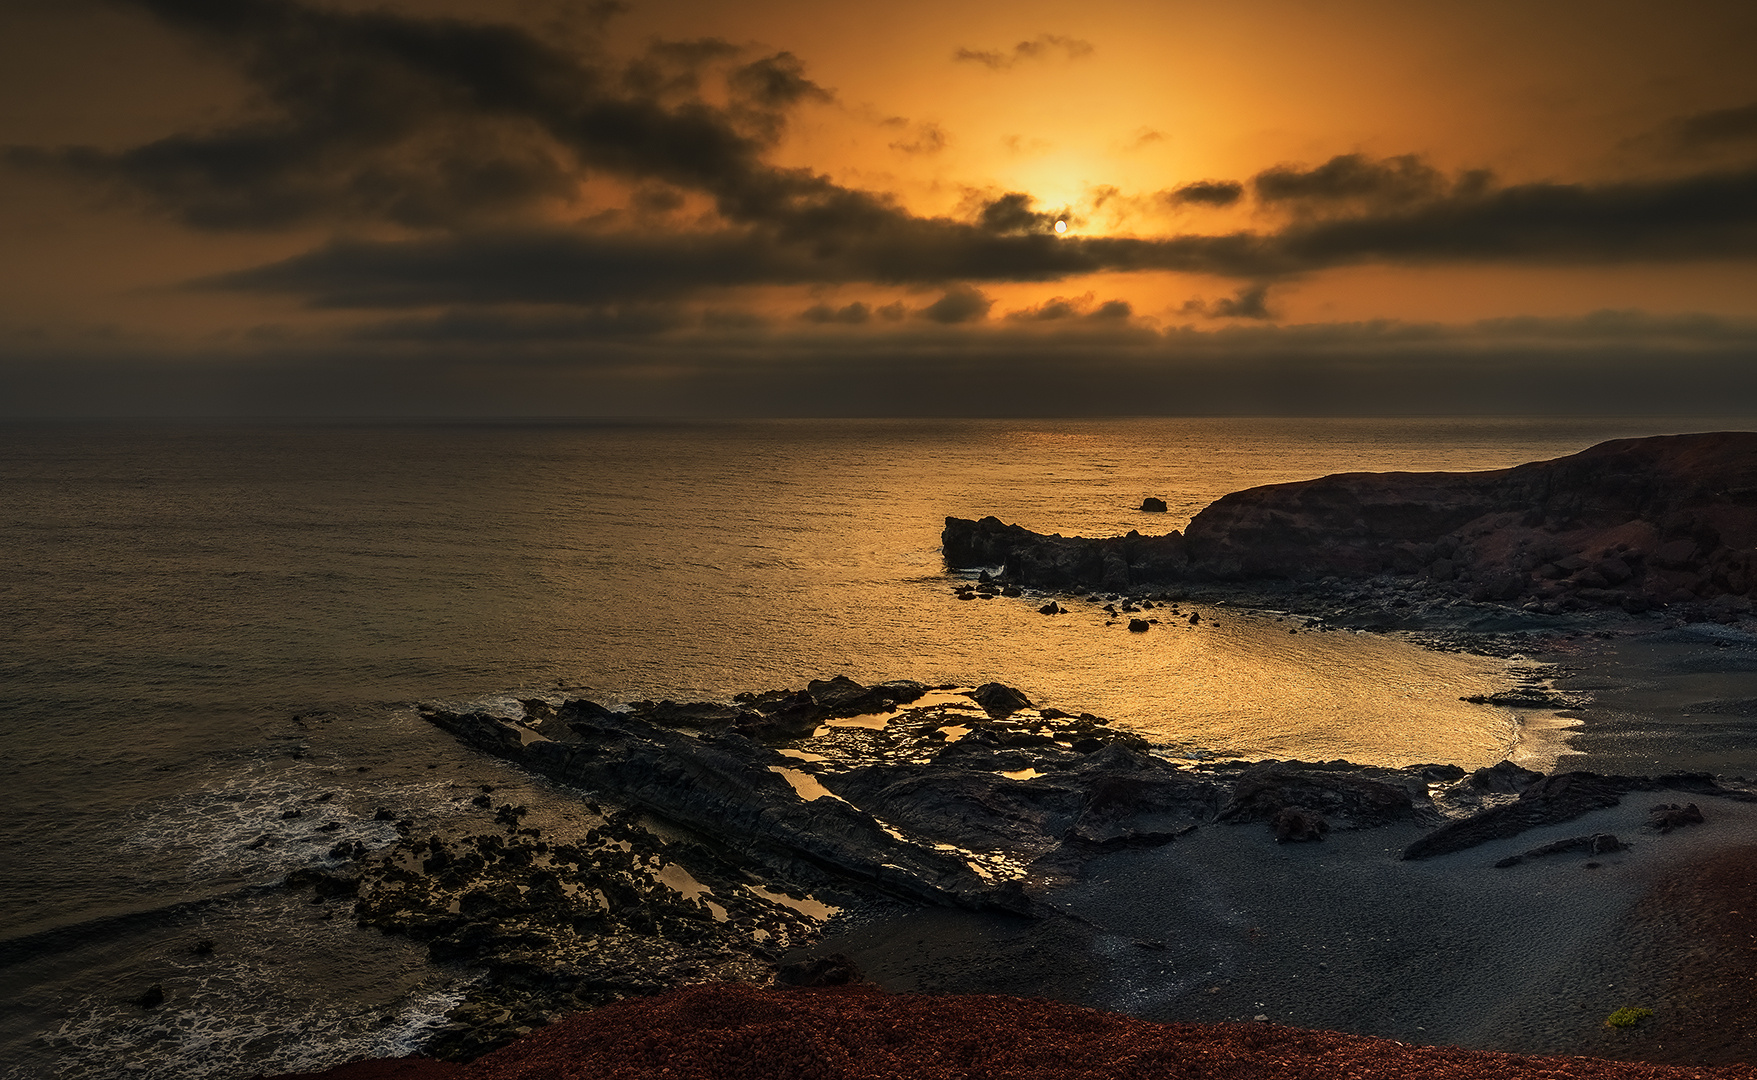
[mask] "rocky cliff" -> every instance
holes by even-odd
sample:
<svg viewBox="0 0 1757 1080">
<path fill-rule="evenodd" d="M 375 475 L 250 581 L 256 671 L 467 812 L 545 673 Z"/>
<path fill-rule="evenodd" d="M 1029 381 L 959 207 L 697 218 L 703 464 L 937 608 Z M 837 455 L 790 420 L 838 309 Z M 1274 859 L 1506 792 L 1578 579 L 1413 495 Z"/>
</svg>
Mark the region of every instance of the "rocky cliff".
<svg viewBox="0 0 1757 1080">
<path fill-rule="evenodd" d="M 1722 432 L 1610 441 L 1564 458 L 1477 473 L 1353 473 L 1249 489 L 1225 496 L 1197 514 L 1183 534 L 1093 539 L 1041 535 L 993 519 L 947 519 L 943 540 L 947 565 L 1001 567 L 1003 579 L 1030 587 L 1127 589 L 1197 580 L 1398 576 L 1426 579 L 1478 600 L 1515 601 L 1554 610 L 1583 606 L 1620 606 L 1633 611 L 1674 603 L 1702 605 L 1714 613 L 1746 613 L 1757 570 L 1757 432 Z"/>
</svg>

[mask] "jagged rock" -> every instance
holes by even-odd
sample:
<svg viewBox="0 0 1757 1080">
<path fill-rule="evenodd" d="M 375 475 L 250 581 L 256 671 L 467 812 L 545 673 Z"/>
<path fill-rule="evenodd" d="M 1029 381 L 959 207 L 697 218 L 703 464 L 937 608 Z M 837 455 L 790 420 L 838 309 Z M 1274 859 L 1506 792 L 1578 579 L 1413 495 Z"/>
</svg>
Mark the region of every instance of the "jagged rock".
<svg viewBox="0 0 1757 1080">
<path fill-rule="evenodd" d="M 1032 708 L 1032 702 L 1018 690 L 999 683 L 986 683 L 976 688 L 970 695 L 992 718 L 1001 718 L 1023 709 Z"/>
<path fill-rule="evenodd" d="M 1277 843 L 1319 841 L 1330 831 L 1329 823 L 1320 815 L 1299 807 L 1290 807 L 1279 810 L 1272 819 L 1271 826 Z"/>
<path fill-rule="evenodd" d="M 1521 793 L 1543 778 L 1544 774 L 1521 767 L 1509 760 L 1503 760 L 1495 765 L 1475 770 L 1466 782 L 1472 789 L 1492 793 Z"/>
<path fill-rule="evenodd" d="M 1721 787 L 1709 773 L 1677 773 L 1654 777 L 1605 776 L 1589 772 L 1568 772 L 1548 776 L 1528 786 L 1516 800 L 1449 823 L 1408 845 L 1400 856 L 1405 859 L 1421 859 L 1458 851 L 1492 840 L 1509 837 L 1532 828 L 1569 821 L 1594 810 L 1617 806 L 1624 794 L 1637 791 L 1682 790 L 1740 801 L 1757 801 L 1750 793 Z"/>
<path fill-rule="evenodd" d="M 1407 788 L 1347 773 L 1314 770 L 1299 763 L 1268 762 L 1250 767 L 1239 776 L 1230 798 L 1217 815 L 1219 821 L 1243 822 L 1272 821 L 1284 810 L 1294 808 L 1341 822 L 1343 828 L 1367 827 L 1417 819 L 1415 804 Z"/>
<path fill-rule="evenodd" d="M 815 701 L 829 710 L 832 714 L 845 716 L 889 711 L 898 705 L 915 700 L 926 692 L 926 687 L 913 681 L 898 680 L 868 687 L 839 674 L 830 680 L 813 680 L 808 684 L 807 691 Z"/>
<path fill-rule="evenodd" d="M 515 726 L 483 712 L 463 714 L 428 708 L 422 715 L 470 744 L 519 762 L 558 782 L 595 791 L 622 805 L 641 808 L 750 852 L 755 857 L 783 870 L 800 862 L 832 870 L 851 881 L 927 903 L 980 907 L 991 903 L 987 886 L 962 860 L 891 837 L 871 816 L 838 799 L 802 800 L 776 769 L 800 764 L 734 732 L 726 731 L 698 736 L 651 724 L 636 716 L 614 716 L 595 724 L 576 724 L 567 741 L 506 739 L 499 730 Z"/>
<path fill-rule="evenodd" d="M 296 889 L 311 886 L 316 900 L 324 900 L 355 895 L 360 879 L 358 875 L 338 874 L 316 868 L 302 867 L 289 873 L 283 883 L 285 888 Z"/>
<path fill-rule="evenodd" d="M 1424 781 L 1431 783 L 1440 783 L 1454 781 L 1461 779 L 1468 774 L 1463 768 L 1454 764 L 1444 763 L 1442 764 L 1422 764 L 1410 766 L 1411 770 L 1420 774 Z"/>
<path fill-rule="evenodd" d="M 739 695 L 736 700 L 748 707 L 734 727 L 740 734 L 765 742 L 787 741 L 804 737 L 812 733 L 823 720 L 833 715 L 832 711 L 823 705 L 809 691 L 794 692 L 773 691 L 762 695 Z"/>
<path fill-rule="evenodd" d="M 1054 615 L 1063 613 L 1065 609 L 1063 609 L 1054 601 L 1050 601 L 1043 605 L 1038 610 L 1039 613 L 1045 615 Z"/>
<path fill-rule="evenodd" d="M 1704 823 L 1704 816 L 1695 803 L 1689 803 L 1681 808 L 1677 803 L 1657 805 L 1650 810 L 1649 824 L 1663 834 L 1687 825 Z"/>
<path fill-rule="evenodd" d="M 1196 515 L 1182 535 L 1085 538 L 1038 534 L 989 516 L 978 521 L 948 517 L 942 538 L 946 562 L 951 567 L 1004 566 L 1002 577 L 1015 584 L 1049 588 L 1126 587 L 1191 580 L 1336 577 L 1347 580 L 1390 574 L 1422 579 L 1484 601 L 1606 607 L 1640 611 L 1654 605 L 1710 603 L 1723 596 L 1749 600 L 1757 575 L 1757 432 L 1723 432 L 1609 441 L 1564 458 L 1478 473 L 1351 473 L 1227 494 Z M 1727 606 L 1702 613 L 1726 621 L 1745 614 L 1750 608 Z"/>
<path fill-rule="evenodd" d="M 1139 509 L 1141 512 L 1163 513 L 1167 511 L 1168 507 L 1165 501 L 1159 498 L 1149 496 L 1144 499 Z"/>
<path fill-rule="evenodd" d="M 1149 627 L 1147 620 L 1135 618 L 1129 620 L 1128 631 L 1135 633 L 1144 633 L 1148 631 Z"/>
</svg>

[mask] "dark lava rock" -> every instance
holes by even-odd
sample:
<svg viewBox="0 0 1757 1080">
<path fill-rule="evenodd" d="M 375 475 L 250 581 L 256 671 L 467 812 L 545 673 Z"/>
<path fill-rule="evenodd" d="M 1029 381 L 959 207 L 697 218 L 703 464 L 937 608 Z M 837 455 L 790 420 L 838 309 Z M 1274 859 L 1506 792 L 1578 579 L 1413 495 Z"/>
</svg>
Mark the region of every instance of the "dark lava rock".
<svg viewBox="0 0 1757 1080">
<path fill-rule="evenodd" d="M 1588 836 L 1580 836 L 1553 842 L 1514 856 L 1501 859 L 1494 864 L 1495 868 L 1506 868 L 1517 865 L 1527 859 L 1577 852 L 1592 856 L 1611 853 L 1627 849 L 1628 845 L 1624 844 L 1614 834 L 1595 834 Z M 1597 866 L 1589 862 L 1587 866 Z"/>
<path fill-rule="evenodd" d="M 999 683 L 986 683 L 976 688 L 970 695 L 984 710 L 992 718 L 1002 718 L 1020 710 L 1032 708 L 1032 702 L 1018 690 Z"/>
<path fill-rule="evenodd" d="M 1004 566 L 1002 577 L 1015 584 L 1048 588 L 1099 587 L 1116 590 L 1189 581 L 1334 578 L 1354 581 L 1389 574 L 1483 602 L 1524 602 L 1538 610 L 1568 610 L 1603 606 L 1638 612 L 1669 604 L 1687 605 L 1691 617 L 1732 620 L 1748 611 L 1757 578 L 1757 432 L 1718 432 L 1608 441 L 1571 456 L 1494 471 L 1467 473 L 1349 473 L 1228 493 L 1196 515 L 1182 535 L 1085 538 L 1038 534 L 989 516 L 978 521 L 948 517 L 941 541 L 949 567 Z"/>
<path fill-rule="evenodd" d="M 1159 498 L 1150 496 L 1145 498 L 1139 508 L 1143 512 L 1162 513 L 1167 511 L 1167 505 L 1164 500 Z"/>
<path fill-rule="evenodd" d="M 1704 815 L 1694 802 L 1681 807 L 1676 804 L 1662 804 L 1651 808 L 1649 816 L 1649 824 L 1663 834 L 1687 825 L 1704 823 Z"/>
<path fill-rule="evenodd" d="M 1682 790 L 1740 801 L 1757 801 L 1757 795 L 1721 787 L 1709 773 L 1682 773 L 1653 777 L 1606 776 L 1588 772 L 1566 772 L 1545 777 L 1526 788 L 1515 801 L 1489 808 L 1472 816 L 1448 823 L 1407 846 L 1400 856 L 1405 859 L 1421 859 L 1458 851 L 1492 840 L 1510 837 L 1531 828 L 1569 821 L 1595 810 L 1619 805 L 1623 795 L 1634 791 Z"/>
<path fill-rule="evenodd" d="M 1508 760 L 1504 760 L 1493 766 L 1481 768 L 1474 771 L 1467 782 L 1471 788 L 1488 793 L 1521 793 L 1543 778 L 1544 774 L 1523 768 Z"/>
<path fill-rule="evenodd" d="M 1137 618 L 1129 620 L 1128 631 L 1135 633 L 1143 633 L 1147 632 L 1149 628 L 1149 624 L 1146 620 Z"/>
<path fill-rule="evenodd" d="M 804 866 L 830 871 L 855 883 L 920 902 L 980 907 L 989 903 L 989 889 L 962 859 L 892 837 L 870 815 L 839 799 L 802 800 L 776 770 L 801 764 L 732 731 L 696 736 L 648 723 L 637 716 L 616 717 L 592 725 L 576 724 L 566 741 L 538 740 L 525 745 L 508 722 L 483 713 L 461 714 L 427 708 L 422 715 L 470 744 L 511 759 L 562 784 L 591 790 L 621 805 L 643 809 L 745 851 L 778 872 L 793 872 Z"/>
<path fill-rule="evenodd" d="M 360 881 L 359 876 L 338 874 L 310 867 L 302 867 L 289 873 L 282 884 L 288 889 L 297 889 L 309 886 L 314 890 L 314 899 L 321 901 L 339 897 L 355 895 Z"/>
<path fill-rule="evenodd" d="M 130 1003 L 143 1009 L 154 1009 L 166 1002 L 167 996 L 161 985 L 154 984 L 136 998 L 132 999 Z"/>
<path fill-rule="evenodd" d="M 1411 766 L 1411 770 L 1417 772 L 1427 783 L 1439 783 L 1455 781 L 1463 778 L 1467 773 L 1463 768 L 1454 764 L 1444 763 L 1442 764 L 1423 764 Z"/>
<path fill-rule="evenodd" d="M 1045 615 L 1054 615 L 1063 613 L 1065 609 L 1063 609 L 1054 601 L 1049 601 L 1038 609 L 1039 613 Z"/>
<path fill-rule="evenodd" d="M 739 695 L 738 700 L 749 708 L 734 726 L 739 733 L 764 742 L 790 741 L 810 735 L 822 721 L 833 715 L 831 710 L 806 691 L 791 693 L 776 691 L 761 695 Z"/>
<path fill-rule="evenodd" d="M 1233 822 L 1274 821 L 1282 811 L 1292 809 L 1338 821 L 1341 828 L 1361 828 L 1417 819 L 1418 815 L 1410 792 L 1402 786 L 1348 773 L 1314 768 L 1301 763 L 1270 762 L 1249 767 L 1239 776 L 1230 798 L 1217 814 L 1217 820 Z"/>
<path fill-rule="evenodd" d="M 806 690 L 815 701 L 835 715 L 843 716 L 885 712 L 916 699 L 926 692 L 926 686 L 912 681 L 899 680 L 867 687 L 840 674 L 829 680 L 811 680 Z"/>
<path fill-rule="evenodd" d="M 1276 813 L 1270 824 L 1277 843 L 1319 841 L 1330 831 L 1329 823 L 1320 815 L 1299 807 L 1285 807 Z"/>
</svg>

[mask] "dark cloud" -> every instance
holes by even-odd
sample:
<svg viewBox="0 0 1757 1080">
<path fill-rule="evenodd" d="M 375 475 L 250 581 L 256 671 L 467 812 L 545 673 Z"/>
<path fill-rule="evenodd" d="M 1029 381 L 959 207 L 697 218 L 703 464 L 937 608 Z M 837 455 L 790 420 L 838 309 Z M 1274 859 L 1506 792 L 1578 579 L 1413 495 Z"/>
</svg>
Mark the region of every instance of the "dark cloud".
<svg viewBox="0 0 1757 1080">
<path fill-rule="evenodd" d="M 928 155 L 940 153 L 946 146 L 948 142 L 946 134 L 936 123 L 924 122 L 917 125 L 909 136 L 887 144 L 891 149 L 912 155 Z"/>
<path fill-rule="evenodd" d="M 1357 263 L 1521 262 L 1576 265 L 1629 261 L 1660 261 L 1757 256 L 1757 171 L 1743 170 L 1661 180 L 1595 184 L 1532 183 L 1489 190 L 1463 189 L 1413 205 L 1295 224 L 1273 237 L 1275 254 L 1292 265 L 1313 269 Z"/>
<path fill-rule="evenodd" d="M 1196 298 L 1184 303 L 1180 309 L 1183 314 L 1197 315 L 1212 319 L 1226 318 L 1231 319 L 1270 320 L 1275 317 L 1267 306 L 1268 286 L 1259 284 L 1240 288 L 1233 296 L 1212 301 Z"/>
<path fill-rule="evenodd" d="M 1330 202 L 1346 200 L 1360 200 L 1379 205 L 1398 204 L 1436 197 L 1446 191 L 1447 183 L 1443 175 L 1416 155 L 1404 155 L 1375 161 L 1360 154 L 1335 156 L 1320 166 L 1308 169 L 1290 165 L 1278 166 L 1256 174 L 1251 183 L 1257 199 L 1266 203 L 1307 202 Z"/>
<path fill-rule="evenodd" d="M 837 309 L 828 304 L 819 303 L 801 312 L 799 318 L 804 321 L 816 323 L 837 323 L 855 325 L 868 323 L 873 317 L 872 308 L 867 303 L 857 301 Z"/>
<path fill-rule="evenodd" d="M 1029 194 L 1013 192 L 1005 194 L 982 205 L 978 215 L 978 222 L 985 231 L 1000 234 L 1014 234 L 1050 231 L 1058 216 L 1033 209 L 1033 199 Z"/>
<path fill-rule="evenodd" d="M 1105 322 L 1130 319 L 1133 313 L 1131 305 L 1123 300 L 1109 300 L 1093 308 L 1093 294 L 1089 293 L 1081 297 L 1069 298 L 1058 296 L 1033 307 L 1008 313 L 1006 318 L 1012 322 L 1034 323 L 1048 322 L 1061 323 L 1076 320 Z"/>
<path fill-rule="evenodd" d="M 423 227 L 464 225 L 529 209 L 543 200 L 572 198 L 581 177 L 596 171 L 705 192 L 729 219 L 810 217 L 827 203 L 878 205 L 884 200 L 846 191 L 807 171 L 773 169 L 760 159 L 784 126 L 786 110 L 829 93 L 805 77 L 795 57 L 783 52 L 733 68 L 726 78 L 735 102 L 719 109 L 693 94 L 701 65 L 729 60 L 739 51 L 718 39 L 656 44 L 642 60 L 621 73 L 595 54 L 566 50 L 513 26 L 314 7 L 288 0 L 131 0 L 136 5 L 236 61 L 258 96 L 249 118 L 209 130 L 184 132 L 126 150 L 13 148 L 6 155 L 14 163 L 54 168 L 125 190 L 199 228 L 262 228 L 361 218 Z"/>
<path fill-rule="evenodd" d="M 773 110 L 784 110 L 804 101 L 830 102 L 834 100 L 833 94 L 804 76 L 803 64 L 791 52 L 782 51 L 772 56 L 749 63 L 733 71 L 728 80 L 732 89 L 759 106 Z"/>
<path fill-rule="evenodd" d="M 1232 206 L 1243 197 L 1244 185 L 1235 181 L 1204 180 L 1187 184 L 1163 193 L 1162 198 L 1174 205 L 1192 204 L 1219 207 Z"/>
<path fill-rule="evenodd" d="M 1752 142 L 1757 142 L 1757 102 L 1747 105 L 1704 112 L 1681 118 L 1671 127 L 1676 141 L 1685 148 L 1697 149 Z"/>
<path fill-rule="evenodd" d="M 685 294 L 698 289 L 777 284 L 842 283 L 936 284 L 952 281 L 1055 281 L 1090 273 L 1165 270 L 1219 275 L 1259 282 L 1336 267 L 1366 264 L 1506 263 L 1577 265 L 1757 256 L 1757 170 L 1599 185 L 1542 183 L 1511 186 L 1479 194 L 1449 194 L 1418 204 L 1295 221 L 1278 231 L 1166 237 L 1056 237 L 1025 196 L 1009 195 L 983 203 L 977 222 L 914 217 L 859 193 L 830 190 L 818 201 L 780 198 L 771 223 L 705 233 L 484 232 L 406 242 L 336 244 L 278 263 L 211 279 L 210 286 L 297 295 L 324 306 L 385 307 L 478 302 L 594 303 L 618 298 Z"/>
<path fill-rule="evenodd" d="M 963 327 L 915 319 L 884 334 L 829 332 L 818 326 L 724 327 L 698 317 L 671 334 L 665 369 L 653 371 L 649 339 L 604 337 L 582 319 L 570 324 L 541 313 L 509 314 L 497 323 L 468 313 L 425 321 L 396 319 L 375 334 L 368 327 L 347 340 L 259 341 L 247 358 L 202 347 L 155 352 L 146 343 L 90 344 L 16 340 L 0 326 L 0 411 L 7 415 L 484 416 L 753 415 L 1429 415 L 1439 402 L 1451 412 L 1490 414 L 1747 416 L 1757 413 L 1757 323 L 1700 316 L 1653 316 L 1624 310 L 1571 319 L 1507 319 L 1455 326 L 1385 322 L 1308 325 L 1234 324 L 1218 329 L 1178 327 L 1160 333 L 1119 322 L 1071 321 L 1044 328 L 1001 321 Z"/>
<path fill-rule="evenodd" d="M 1094 48 L 1089 42 L 1060 35 L 1044 34 L 1034 39 L 1017 43 L 1011 51 L 981 50 L 961 47 L 954 52 L 952 59 L 956 62 L 970 62 L 998 71 L 1009 70 L 1021 61 L 1044 58 L 1054 52 L 1061 52 L 1068 60 L 1080 59 L 1093 54 Z"/>
<path fill-rule="evenodd" d="M 528 345 L 649 336 L 702 325 L 703 318 L 679 306 L 662 304 L 632 304 L 563 313 L 490 311 L 471 309 L 451 310 L 436 316 L 377 321 L 345 333 L 345 340 L 360 342 L 483 346 Z"/>
<path fill-rule="evenodd" d="M 1213 235 L 1057 237 L 1029 194 L 1011 191 L 969 207 L 968 220 L 914 216 L 885 195 L 845 187 L 810 169 L 777 167 L 764 160 L 789 110 L 828 95 L 787 52 L 754 59 L 720 39 L 655 43 L 633 68 L 548 42 L 519 27 L 310 6 L 293 0 L 130 0 L 235 59 L 260 98 L 247 119 L 122 150 L 12 148 L 8 160 L 120 185 L 199 228 L 237 228 L 368 220 L 423 227 L 428 235 L 400 242 L 336 243 L 275 264 L 220 276 L 208 285 L 297 296 L 315 305 L 356 308 L 509 303 L 596 305 L 681 297 L 699 290 L 812 283 L 875 283 L 932 286 L 993 281 L 1055 281 L 1093 272 L 1184 271 L 1262 282 L 1334 267 L 1370 263 L 1509 262 L 1567 264 L 1757 256 L 1757 169 L 1734 170 L 1655 180 L 1497 186 L 1485 171 L 1446 175 L 1416 156 L 1341 155 L 1315 167 L 1280 166 L 1251 177 L 1248 187 L 1267 208 L 1288 214 L 1280 228 Z M 575 197 L 581 179 L 602 173 L 627 181 L 635 214 L 663 215 L 693 195 L 711 204 L 719 219 L 686 232 L 547 225 L 534 207 Z M 1174 190 L 1170 199 L 1217 207 L 1238 199 L 1247 185 L 1211 178 Z M 689 79 L 717 69 L 734 101 L 714 106 Z M 1073 48 L 1069 39 L 1042 37 L 1016 56 Z M 1734 109 L 1701 130 L 1741 131 Z"/>
<path fill-rule="evenodd" d="M 994 302 L 981 291 L 971 286 L 960 285 L 949 288 L 940 299 L 918 311 L 918 316 L 943 324 L 954 324 L 978 321 L 985 319 Z"/>
</svg>

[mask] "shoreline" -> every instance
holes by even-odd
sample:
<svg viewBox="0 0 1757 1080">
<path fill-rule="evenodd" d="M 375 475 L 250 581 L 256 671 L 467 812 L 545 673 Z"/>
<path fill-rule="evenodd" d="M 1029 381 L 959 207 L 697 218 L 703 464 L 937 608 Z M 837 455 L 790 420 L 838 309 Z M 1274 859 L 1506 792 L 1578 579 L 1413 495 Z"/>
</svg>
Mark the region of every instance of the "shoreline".
<svg viewBox="0 0 1757 1080">
<path fill-rule="evenodd" d="M 1095 718 L 1039 708 L 998 683 L 965 692 L 898 681 L 867 687 L 841 678 L 815 681 L 807 691 L 740 694 L 730 703 L 635 702 L 632 713 L 612 713 L 590 703 L 522 701 L 523 716 L 427 712 L 464 743 L 651 816 L 620 819 L 649 836 L 632 842 L 666 860 L 705 842 L 721 853 L 756 840 L 758 860 L 687 868 L 699 901 L 723 900 L 734 873 L 759 873 L 798 910 L 814 898 L 844 909 L 840 916 L 787 931 L 797 944 L 769 955 L 771 965 L 845 954 L 884 990 L 1039 995 L 1157 1019 L 1278 1022 L 1483 1049 L 1599 1054 L 1660 1043 L 1604 1043 L 1596 1015 L 1664 996 L 1651 987 L 1626 1001 L 1618 985 L 1657 986 L 1663 956 L 1634 961 L 1602 950 L 1602 943 L 1645 938 L 1646 921 L 1631 914 L 1688 850 L 1713 851 L 1757 830 L 1757 793 L 1695 778 L 1679 789 L 1633 780 L 1576 805 L 1562 773 L 1555 810 L 1533 795 L 1549 782 L 1521 769 L 1376 768 L 1339 762 L 1161 762 L 1138 739 Z M 686 803 L 668 802 L 662 772 L 710 747 L 736 752 L 710 769 L 772 791 L 756 804 L 772 823 L 799 812 L 798 833 L 763 831 L 738 840 L 739 803 L 696 805 L 705 758 L 684 767 Z M 1538 807 L 1535 822 L 1433 859 L 1410 855 L 1415 841 L 1513 805 Z M 1019 824 L 1061 798 L 1071 782 L 1083 801 L 1120 783 L 1140 790 L 1086 825 L 1065 817 L 1042 835 Z M 1432 642 L 1504 655 L 1529 634 L 1486 630 L 1481 610 L 1460 621 L 1422 628 Z M 854 835 L 827 813 L 874 813 L 895 842 L 874 834 L 872 855 L 814 847 L 823 837 Z M 1661 838 L 1644 821 L 1650 801 L 1695 801 L 1703 804 L 1709 825 Z M 1538 849 L 1609 832 L 1631 845 L 1606 856 L 1542 855 Z M 1563 707 L 1581 704 L 1574 690 L 1526 686 L 1508 691 L 1507 701 Z M 1280 843 L 1280 807 L 1314 818 L 1314 843 Z M 1545 628 L 1541 641 L 1618 641 L 1584 619 L 1584 625 Z M 979 871 L 975 877 L 911 860 L 937 845 Z M 1554 718 L 1549 737 L 1560 744 L 1581 732 L 1579 715 Z M 1349 959 L 1352 970 L 1310 967 L 1314 950 Z M 1336 921 L 1377 930 L 1326 940 Z M 1441 943 L 1437 973 L 1409 967 Z M 1247 785 L 1268 783 L 1269 802 L 1243 802 Z M 1375 1002 L 1416 997 L 1402 1014 L 1382 1013 Z M 776 853 L 795 843 L 812 852 L 806 862 Z M 489 1030 L 467 1055 L 505 1043 Z M 868 879 L 859 868 L 889 861 L 891 869 Z M 1663 1010 L 1653 1030 L 1682 1031 Z M 1736 1044 L 1741 1060 L 1757 1060 L 1757 1045 Z M 1140 920 L 1154 909 L 1167 913 L 1158 928 Z M 1401 812 L 1383 801 L 1393 792 L 1411 807 Z M 493 1014 L 476 1007 L 465 1029 Z"/>
</svg>

